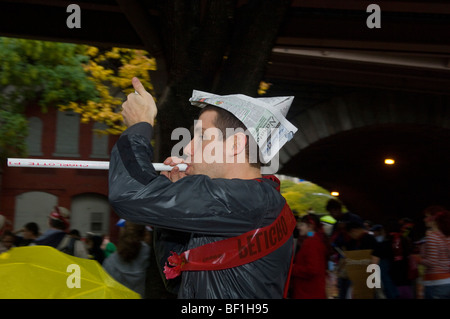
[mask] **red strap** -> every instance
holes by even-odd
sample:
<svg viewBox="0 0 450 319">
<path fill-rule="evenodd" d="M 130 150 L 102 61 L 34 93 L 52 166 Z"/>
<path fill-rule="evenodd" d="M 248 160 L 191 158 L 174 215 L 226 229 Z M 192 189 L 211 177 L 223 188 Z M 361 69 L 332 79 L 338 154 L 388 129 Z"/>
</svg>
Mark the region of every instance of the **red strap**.
<svg viewBox="0 0 450 319">
<path fill-rule="evenodd" d="M 279 193 L 280 191 L 280 184 L 281 184 L 279 179 L 274 175 L 265 175 L 260 178 L 254 179 L 259 182 L 263 182 L 265 180 L 270 180 L 276 183 L 277 185 L 276 189 Z"/>
<path fill-rule="evenodd" d="M 290 279 L 292 274 L 293 264 L 295 252 L 295 245 L 293 242 L 292 249 L 292 253 L 289 270 L 287 278 L 285 284 L 283 296 L 284 299 L 287 299 L 289 290 L 290 283 Z"/>
<path fill-rule="evenodd" d="M 167 279 L 171 279 L 177 277 L 182 271 L 203 270 L 220 270 L 235 267 L 255 261 L 269 254 L 282 246 L 291 236 L 296 225 L 296 220 L 287 203 L 286 203 L 276 220 L 270 225 L 250 231 L 238 236 L 207 244 L 184 252 L 180 255 L 173 252 L 168 260 L 170 267 L 166 264 L 164 271 Z"/>
</svg>

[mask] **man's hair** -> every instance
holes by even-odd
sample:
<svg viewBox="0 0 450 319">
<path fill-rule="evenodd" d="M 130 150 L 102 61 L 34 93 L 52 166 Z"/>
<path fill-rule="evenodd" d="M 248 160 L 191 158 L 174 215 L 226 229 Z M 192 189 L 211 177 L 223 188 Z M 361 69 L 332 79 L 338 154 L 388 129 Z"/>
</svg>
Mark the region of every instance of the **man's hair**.
<svg viewBox="0 0 450 319">
<path fill-rule="evenodd" d="M 142 247 L 142 242 L 144 238 L 145 234 L 145 225 L 136 224 L 131 222 L 127 221 L 124 228 L 123 232 L 120 234 L 118 243 L 117 250 L 118 255 L 122 258 L 122 260 L 128 263 L 136 259 L 137 258 Z"/>
<path fill-rule="evenodd" d="M 249 162 L 251 167 L 257 168 L 261 168 L 261 163 L 259 159 L 259 148 L 252 136 L 249 133 L 246 126 L 234 115 L 230 112 L 222 108 L 211 105 L 208 105 L 200 110 L 199 116 L 206 111 L 211 110 L 216 112 L 216 117 L 214 123 L 215 127 L 216 127 L 222 132 L 224 141 L 227 138 L 226 133 L 226 128 L 236 129 L 241 128 L 246 135 L 247 139 L 245 150 L 245 155 Z M 256 147 L 256 154 L 250 154 L 250 138 L 252 143 L 255 143 Z"/>
<path fill-rule="evenodd" d="M 50 218 L 50 219 L 49 223 L 51 227 L 61 230 L 66 230 L 67 226 L 64 222 L 58 219 L 56 219 Z"/>
<path fill-rule="evenodd" d="M 33 235 L 38 236 L 39 234 L 39 227 L 37 223 L 33 222 L 29 222 L 23 227 L 30 231 Z"/>
</svg>

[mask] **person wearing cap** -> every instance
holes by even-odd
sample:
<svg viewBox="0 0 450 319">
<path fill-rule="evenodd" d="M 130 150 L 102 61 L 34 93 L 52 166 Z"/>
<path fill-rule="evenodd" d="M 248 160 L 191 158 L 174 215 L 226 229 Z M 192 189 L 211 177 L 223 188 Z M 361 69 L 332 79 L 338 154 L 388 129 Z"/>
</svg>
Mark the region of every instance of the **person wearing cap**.
<svg viewBox="0 0 450 319">
<path fill-rule="evenodd" d="M 36 239 L 34 243 L 37 245 L 43 245 L 52 247 L 57 248 L 62 241 L 66 235 L 66 231 L 70 225 L 69 222 L 70 211 L 67 208 L 59 206 L 55 206 L 51 212 L 49 216 L 48 221 L 49 229 Z"/>
<path fill-rule="evenodd" d="M 67 233 L 70 223 L 70 212 L 67 208 L 59 206 L 55 206 L 49 216 L 48 223 L 50 228 L 34 241 L 34 245 L 39 245 L 50 246 L 59 250 L 60 251 L 73 256 L 88 259 L 88 253 L 84 243 L 80 240 L 73 236 L 74 232 Z"/>
<path fill-rule="evenodd" d="M 261 176 L 260 163 L 251 163 L 248 144 L 252 137 L 242 132 L 236 131 L 230 136 L 216 134 L 218 130 L 240 127 L 245 131 L 246 127 L 235 115 L 220 107 L 209 106 L 203 109 L 195 128 L 194 138 L 184 149 L 186 160 L 170 157 L 163 163 L 174 166 L 170 173 L 157 174 L 151 163 L 153 152 L 150 142 L 153 135 L 153 127 L 157 111 L 156 105 L 152 97 L 144 88 L 137 78 L 133 78 L 132 82 L 137 94 L 130 94 L 124 103 L 122 113 L 127 129 L 121 136 L 111 152 L 109 175 L 109 200 L 116 213 L 127 221 L 154 226 L 158 229 L 166 229 L 189 233 L 188 240 L 184 244 L 164 242 L 158 244 L 166 246 L 167 262 L 160 265 L 169 281 L 181 275 L 181 283 L 178 292 L 178 298 L 281 298 L 286 295 L 287 282 L 293 255 L 293 232 L 296 222 L 292 213 L 279 191 L 279 180 L 273 176 Z M 181 172 L 175 165 L 183 161 L 189 165 L 185 172 Z M 245 154 L 245 161 L 235 161 L 236 157 Z"/>
</svg>

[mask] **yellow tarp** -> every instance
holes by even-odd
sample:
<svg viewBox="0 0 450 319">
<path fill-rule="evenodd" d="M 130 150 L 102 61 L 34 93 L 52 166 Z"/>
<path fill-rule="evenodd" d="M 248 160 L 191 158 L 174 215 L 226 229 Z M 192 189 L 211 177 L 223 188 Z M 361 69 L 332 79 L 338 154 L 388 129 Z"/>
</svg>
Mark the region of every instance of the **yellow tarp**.
<svg viewBox="0 0 450 319">
<path fill-rule="evenodd" d="M 117 282 L 104 270 L 99 263 L 93 260 L 84 259 L 68 255 L 48 246 L 27 246 L 14 248 L 0 255 L 0 298 L 21 299 L 97 299 L 139 299 L 140 295 Z"/>
</svg>

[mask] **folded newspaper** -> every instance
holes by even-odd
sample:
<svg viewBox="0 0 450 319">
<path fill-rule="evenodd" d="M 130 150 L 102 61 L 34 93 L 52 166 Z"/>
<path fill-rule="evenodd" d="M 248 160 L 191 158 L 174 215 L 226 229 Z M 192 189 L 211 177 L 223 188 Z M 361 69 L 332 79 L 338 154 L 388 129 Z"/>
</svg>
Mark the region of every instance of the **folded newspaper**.
<svg viewBox="0 0 450 319">
<path fill-rule="evenodd" d="M 222 96 L 196 90 L 194 90 L 190 100 L 191 104 L 202 108 L 208 105 L 220 107 L 230 112 L 238 118 L 244 124 L 259 146 L 261 162 L 268 163 L 277 153 L 285 143 L 292 139 L 298 129 L 285 118 L 294 98 L 293 96 L 277 97 L 255 98 L 240 94 Z"/>
</svg>

